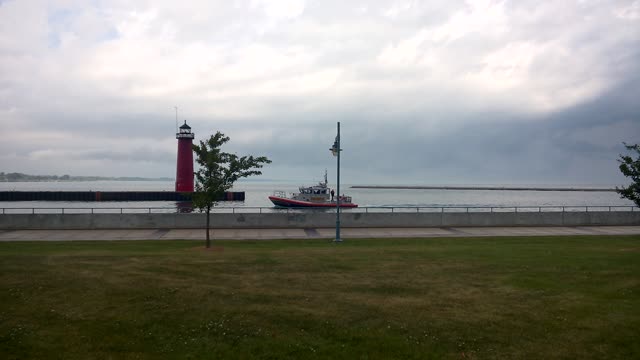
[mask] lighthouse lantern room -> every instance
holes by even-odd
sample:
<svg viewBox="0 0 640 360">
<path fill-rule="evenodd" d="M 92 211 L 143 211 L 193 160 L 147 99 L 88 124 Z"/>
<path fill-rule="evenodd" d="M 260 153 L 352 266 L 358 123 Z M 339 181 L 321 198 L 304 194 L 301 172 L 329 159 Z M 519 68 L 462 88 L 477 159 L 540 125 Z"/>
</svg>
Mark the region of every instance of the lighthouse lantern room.
<svg viewBox="0 0 640 360">
<path fill-rule="evenodd" d="M 175 188 L 175 192 L 194 192 L 194 186 L 193 157 L 192 142 L 195 136 L 191 131 L 191 127 L 187 124 L 185 119 L 184 125 L 180 126 L 179 131 L 176 135 L 176 139 L 178 140 L 177 161 L 176 183 Z"/>
</svg>

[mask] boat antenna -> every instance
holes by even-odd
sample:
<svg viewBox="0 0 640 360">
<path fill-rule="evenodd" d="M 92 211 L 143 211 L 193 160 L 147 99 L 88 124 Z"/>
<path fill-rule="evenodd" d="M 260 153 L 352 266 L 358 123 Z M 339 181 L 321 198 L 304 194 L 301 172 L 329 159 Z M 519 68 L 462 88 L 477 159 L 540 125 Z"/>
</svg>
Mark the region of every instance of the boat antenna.
<svg viewBox="0 0 640 360">
<path fill-rule="evenodd" d="M 327 170 L 325 167 L 325 174 L 324 178 L 325 186 L 328 184 L 327 175 Z"/>
</svg>

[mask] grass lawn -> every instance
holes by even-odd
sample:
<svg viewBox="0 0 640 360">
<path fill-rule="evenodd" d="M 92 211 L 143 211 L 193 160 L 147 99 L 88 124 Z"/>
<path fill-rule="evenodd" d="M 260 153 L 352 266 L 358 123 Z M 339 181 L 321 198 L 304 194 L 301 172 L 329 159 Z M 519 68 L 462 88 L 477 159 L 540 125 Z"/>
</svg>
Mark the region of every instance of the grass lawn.
<svg viewBox="0 0 640 360">
<path fill-rule="evenodd" d="M 348 240 L 339 245 L 326 241 L 214 241 L 214 251 L 204 251 L 201 242 L 183 241 L 89 242 L 22 242 L 0 243 L 0 355 L 1 359 L 30 358 L 92 359 L 151 358 L 241 358 L 420 359 L 439 358 L 462 359 L 537 359 L 640 358 L 640 236 L 572 237 Z"/>
</svg>

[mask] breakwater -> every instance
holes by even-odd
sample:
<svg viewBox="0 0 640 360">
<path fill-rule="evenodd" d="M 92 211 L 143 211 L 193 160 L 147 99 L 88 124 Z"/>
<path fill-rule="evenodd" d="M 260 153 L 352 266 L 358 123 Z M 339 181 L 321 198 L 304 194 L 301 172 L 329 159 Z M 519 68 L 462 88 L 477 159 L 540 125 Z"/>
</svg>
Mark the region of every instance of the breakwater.
<svg viewBox="0 0 640 360">
<path fill-rule="evenodd" d="M 193 194 L 170 191 L 0 191 L 0 201 L 80 201 L 84 202 L 103 201 L 190 201 Z M 245 192 L 227 192 L 217 201 L 245 201 Z"/>
<path fill-rule="evenodd" d="M 355 185 L 350 188 L 357 189 L 382 189 L 405 190 L 486 190 L 509 191 L 568 191 L 591 192 L 615 192 L 616 188 L 591 188 L 569 187 L 516 187 L 494 186 L 415 186 L 371 185 Z"/>
</svg>

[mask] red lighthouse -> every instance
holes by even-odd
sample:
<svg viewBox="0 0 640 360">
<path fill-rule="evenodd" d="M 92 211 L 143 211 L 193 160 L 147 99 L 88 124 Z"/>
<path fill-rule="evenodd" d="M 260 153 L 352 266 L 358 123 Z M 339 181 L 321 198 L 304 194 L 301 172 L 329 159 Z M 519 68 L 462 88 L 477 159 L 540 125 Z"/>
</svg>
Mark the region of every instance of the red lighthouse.
<svg viewBox="0 0 640 360">
<path fill-rule="evenodd" d="M 195 136 L 191 131 L 191 127 L 187 125 L 185 120 L 184 124 L 180 126 L 179 131 L 176 135 L 176 139 L 178 139 L 177 164 L 176 181 L 175 192 L 194 192 L 194 186 L 193 157 L 192 142 Z"/>
</svg>

